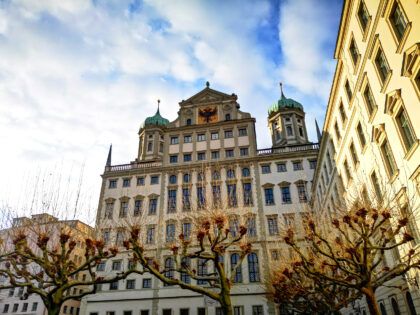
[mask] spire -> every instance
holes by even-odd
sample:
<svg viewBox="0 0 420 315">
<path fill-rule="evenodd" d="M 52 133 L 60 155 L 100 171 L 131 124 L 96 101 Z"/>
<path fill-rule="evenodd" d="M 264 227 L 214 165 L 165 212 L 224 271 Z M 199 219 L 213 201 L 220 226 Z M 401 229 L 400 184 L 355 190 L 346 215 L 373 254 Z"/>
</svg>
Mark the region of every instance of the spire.
<svg viewBox="0 0 420 315">
<path fill-rule="evenodd" d="M 322 134 L 321 133 L 316 119 L 315 118 L 316 129 L 318 141 L 319 144 L 321 141 Z"/>
<path fill-rule="evenodd" d="M 111 166 L 112 150 L 112 145 L 111 143 L 109 150 L 108 156 L 106 164 L 106 166 Z"/>
<path fill-rule="evenodd" d="M 281 91 L 281 97 L 282 99 L 285 98 L 284 94 L 283 93 L 282 82 L 279 83 L 279 84 Z"/>
<path fill-rule="evenodd" d="M 160 114 L 160 99 L 158 99 L 157 102 L 158 102 L 158 106 L 157 113 Z"/>
</svg>

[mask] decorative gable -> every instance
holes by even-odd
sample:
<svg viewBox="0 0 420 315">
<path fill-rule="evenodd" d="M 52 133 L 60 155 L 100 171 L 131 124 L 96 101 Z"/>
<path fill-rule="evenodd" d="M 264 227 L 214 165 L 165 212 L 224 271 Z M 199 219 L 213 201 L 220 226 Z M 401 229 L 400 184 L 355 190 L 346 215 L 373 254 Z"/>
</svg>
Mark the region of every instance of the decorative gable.
<svg viewBox="0 0 420 315">
<path fill-rule="evenodd" d="M 230 95 L 211 89 L 208 85 L 206 88 L 189 98 L 189 99 L 181 101 L 179 104 L 182 107 L 188 105 L 199 104 L 201 105 L 208 104 L 225 101 L 236 101 L 238 97 L 234 94 Z"/>
</svg>

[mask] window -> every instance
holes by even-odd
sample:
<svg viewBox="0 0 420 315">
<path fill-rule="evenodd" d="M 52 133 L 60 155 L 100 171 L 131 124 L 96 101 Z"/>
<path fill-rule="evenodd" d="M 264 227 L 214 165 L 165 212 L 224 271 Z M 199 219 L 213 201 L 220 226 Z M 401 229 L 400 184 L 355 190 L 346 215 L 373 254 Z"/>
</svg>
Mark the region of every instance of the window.
<svg viewBox="0 0 420 315">
<path fill-rule="evenodd" d="M 220 173 L 218 171 L 214 171 L 213 174 L 213 180 L 220 180 Z"/>
<path fill-rule="evenodd" d="M 366 29 L 369 19 L 369 15 L 367 11 L 366 7 L 363 1 L 361 1 L 359 7 L 357 14 L 359 19 L 359 21 L 364 33 L 366 30 Z"/>
<path fill-rule="evenodd" d="M 186 125 L 189 126 L 190 126 L 192 122 L 191 123 L 191 119 L 187 119 L 186 121 Z"/>
<path fill-rule="evenodd" d="M 187 269 L 190 270 L 191 264 L 191 260 L 189 257 L 185 257 L 182 259 L 182 263 L 181 265 L 183 269 Z M 183 281 L 185 283 L 190 284 L 191 282 L 190 277 L 187 272 L 183 271 L 181 273 L 181 281 Z"/>
<path fill-rule="evenodd" d="M 121 205 L 119 217 L 122 218 L 127 216 L 128 208 L 128 203 L 127 201 L 123 201 L 122 203 L 121 201 Z"/>
<path fill-rule="evenodd" d="M 107 202 L 106 204 L 105 215 L 104 217 L 108 219 L 111 219 L 113 215 L 114 202 Z"/>
<path fill-rule="evenodd" d="M 230 178 L 235 178 L 235 170 L 230 169 L 228 170 L 227 171 L 227 177 Z"/>
<path fill-rule="evenodd" d="M 271 256 L 274 261 L 275 261 L 279 260 L 280 256 L 279 251 L 277 250 L 272 250 L 271 252 Z"/>
<path fill-rule="evenodd" d="M 288 125 L 286 126 L 287 136 L 293 136 L 293 131 L 291 125 Z"/>
<path fill-rule="evenodd" d="M 365 102 L 369 115 L 370 116 L 371 116 L 374 110 L 376 105 L 371 91 L 370 85 L 367 83 L 364 90 L 363 95 Z"/>
<path fill-rule="evenodd" d="M 197 205 L 198 209 L 204 209 L 204 208 L 206 204 L 205 188 L 203 187 L 197 187 Z"/>
<path fill-rule="evenodd" d="M 389 67 L 382 50 L 381 47 L 379 47 L 375 58 L 375 62 L 376 68 L 378 72 L 382 84 L 384 84 L 388 76 L 389 72 Z"/>
<path fill-rule="evenodd" d="M 206 315 L 206 309 L 204 308 L 198 308 L 197 311 L 197 315 Z"/>
<path fill-rule="evenodd" d="M 293 162 L 293 167 L 294 171 L 301 170 L 303 170 L 302 163 L 299 161 L 295 161 L 297 162 Z"/>
<path fill-rule="evenodd" d="M 178 144 L 179 142 L 178 141 L 178 137 L 171 137 L 171 144 Z"/>
<path fill-rule="evenodd" d="M 243 128 L 239 129 L 239 136 L 247 136 L 247 129 L 246 128 Z"/>
<path fill-rule="evenodd" d="M 285 203 L 291 203 L 290 187 L 288 186 L 283 186 L 285 187 L 281 187 L 282 197 L 282 202 Z"/>
<path fill-rule="evenodd" d="M 189 239 L 191 235 L 191 223 L 187 222 L 182 224 L 182 233 L 185 239 Z"/>
<path fill-rule="evenodd" d="M 157 199 L 150 199 L 149 202 L 149 214 L 152 215 L 156 214 L 157 208 Z"/>
<path fill-rule="evenodd" d="M 190 191 L 190 189 L 188 188 L 184 188 L 183 191 L 183 210 L 186 211 L 190 211 L 191 209 Z"/>
<path fill-rule="evenodd" d="M 233 309 L 233 315 L 242 315 L 244 314 L 243 310 L 243 306 L 234 306 Z"/>
<path fill-rule="evenodd" d="M 123 187 L 129 187 L 130 185 L 131 180 L 129 179 L 124 179 L 123 182 Z"/>
<path fill-rule="evenodd" d="M 113 311 L 108 311 L 107 310 L 106 315 L 115 315 L 115 312 Z"/>
<path fill-rule="evenodd" d="M 103 262 L 99 262 L 101 263 L 98 263 L 96 270 L 99 271 L 104 271 L 105 269 L 105 263 Z"/>
<path fill-rule="evenodd" d="M 142 200 L 135 200 L 134 215 L 135 216 L 139 216 L 141 214 L 142 206 Z"/>
<path fill-rule="evenodd" d="M 144 177 L 138 177 L 137 180 L 137 185 L 144 185 Z"/>
<path fill-rule="evenodd" d="M 63 313 L 67 313 L 67 309 L 68 307 L 66 304 L 63 308 Z"/>
<path fill-rule="evenodd" d="M 299 202 L 302 203 L 306 203 L 307 201 L 307 197 L 305 184 L 303 183 L 299 184 L 297 186 L 299 198 Z"/>
<path fill-rule="evenodd" d="M 107 244 L 109 241 L 110 236 L 110 232 L 108 231 L 104 231 L 103 234 L 103 240 L 104 244 Z"/>
<path fill-rule="evenodd" d="M 316 165 L 317 161 L 315 160 L 310 160 L 309 162 L 310 166 L 310 169 L 315 169 L 316 167 Z M 327 155 L 329 154 L 328 152 Z"/>
<path fill-rule="evenodd" d="M 242 171 L 242 177 L 248 177 L 250 176 L 250 172 L 249 168 L 243 168 Z"/>
<path fill-rule="evenodd" d="M 360 143 L 362 150 L 365 146 L 366 144 L 366 140 L 360 121 L 357 127 L 357 132 Z"/>
<path fill-rule="evenodd" d="M 347 160 L 345 160 L 343 165 L 344 167 L 345 172 L 347 179 L 348 183 L 350 181 L 352 177 L 351 178 L 350 168 L 349 168 Z"/>
<path fill-rule="evenodd" d="M 223 315 L 223 311 L 221 307 L 216 307 L 216 315 Z"/>
<path fill-rule="evenodd" d="M 276 235 L 278 234 L 278 230 L 277 217 L 269 217 L 267 218 L 269 234 L 272 235 Z"/>
<path fill-rule="evenodd" d="M 213 185 L 212 188 L 213 201 L 213 205 L 217 208 L 219 205 L 220 207 L 221 197 L 221 193 L 220 186 L 218 185 Z"/>
<path fill-rule="evenodd" d="M 176 196 L 177 190 L 171 190 L 173 189 L 169 190 L 168 191 L 168 213 L 172 213 L 176 211 Z"/>
<path fill-rule="evenodd" d="M 259 305 L 255 306 L 256 305 L 252 306 L 252 315 L 261 315 L 265 314 L 263 312 L 263 306 Z"/>
<path fill-rule="evenodd" d="M 114 281 L 110 283 L 110 290 L 118 290 L 118 281 Z"/>
<path fill-rule="evenodd" d="M 149 244 L 153 243 L 154 241 L 154 236 L 155 228 L 153 227 L 149 227 L 151 228 L 148 228 L 147 232 L 147 236 L 146 243 Z"/>
<path fill-rule="evenodd" d="M 36 311 L 37 309 L 38 303 L 36 302 L 35 301 L 32 305 L 32 310 L 30 311 Z"/>
<path fill-rule="evenodd" d="M 110 180 L 109 183 L 109 188 L 116 188 L 117 186 L 117 180 Z"/>
<path fill-rule="evenodd" d="M 226 157 L 234 157 L 234 150 L 230 149 L 228 150 L 226 150 L 225 153 Z"/>
<path fill-rule="evenodd" d="M 149 141 L 147 151 L 149 152 L 153 150 L 153 144 L 154 143 L 150 142 Z"/>
<path fill-rule="evenodd" d="M 261 168 L 263 174 L 268 173 L 272 172 L 271 171 L 270 165 L 262 165 Z"/>
<path fill-rule="evenodd" d="M 394 32 L 399 42 L 402 38 L 405 32 L 407 26 L 407 22 L 403 13 L 397 1 L 395 1 L 394 7 L 391 13 L 389 18 L 392 24 Z"/>
<path fill-rule="evenodd" d="M 231 120 L 231 115 L 230 114 L 226 114 L 225 116 L 225 120 L 227 121 Z"/>
<path fill-rule="evenodd" d="M 206 139 L 205 134 L 198 134 L 197 137 L 197 141 L 205 141 Z"/>
<path fill-rule="evenodd" d="M 252 206 L 253 204 L 252 192 L 251 183 L 243 183 L 243 190 L 244 206 Z"/>
<path fill-rule="evenodd" d="M 177 180 L 177 176 L 175 175 L 171 175 L 169 178 L 169 183 L 172 184 L 176 184 Z"/>
<path fill-rule="evenodd" d="M 133 279 L 129 279 L 128 281 L 127 279 L 126 285 L 126 289 L 135 289 L 135 280 Z"/>
<path fill-rule="evenodd" d="M 200 258 L 198 260 L 198 271 L 197 275 L 200 277 L 204 277 L 207 276 L 207 268 L 206 259 Z M 206 284 L 208 282 L 204 280 L 197 280 L 197 284 L 200 285 Z"/>
<path fill-rule="evenodd" d="M 132 315 L 132 311 L 125 311 L 124 310 L 123 315 Z"/>
<path fill-rule="evenodd" d="M 159 182 L 159 176 L 152 176 L 151 179 L 151 184 L 158 184 Z"/>
<path fill-rule="evenodd" d="M 236 237 L 238 236 L 239 228 L 239 224 L 237 220 L 235 219 L 231 221 L 230 222 L 230 232 L 232 237 Z"/>
<path fill-rule="evenodd" d="M 334 127 L 335 133 L 337 140 L 337 142 L 340 142 L 341 140 L 341 135 L 337 122 L 335 122 Z"/>
<path fill-rule="evenodd" d="M 177 163 L 178 161 L 178 156 L 176 155 L 171 155 L 170 158 L 170 163 Z"/>
<path fill-rule="evenodd" d="M 344 124 L 346 123 L 347 119 L 346 113 L 342 102 L 341 101 L 339 108 L 340 115 L 343 123 Z"/>
<path fill-rule="evenodd" d="M 237 206 L 236 187 L 236 184 L 229 184 L 227 185 L 228 201 L 228 205 L 232 207 L 235 206 Z"/>
<path fill-rule="evenodd" d="M 188 143 L 192 142 L 192 136 L 190 135 L 186 136 L 184 136 L 184 143 Z"/>
<path fill-rule="evenodd" d="M 389 175 L 391 176 L 395 174 L 396 170 L 397 170 L 395 162 L 391 149 L 387 140 L 386 138 L 381 145 L 381 151 L 387 167 Z"/>
<path fill-rule="evenodd" d="M 259 275 L 258 258 L 256 254 L 257 253 L 252 253 L 248 255 L 248 261 L 249 277 L 249 281 L 252 282 L 260 282 Z"/>
<path fill-rule="evenodd" d="M 266 205 L 272 205 L 274 204 L 274 200 L 273 189 L 271 188 L 266 188 L 265 190 L 264 188 L 265 196 L 265 201 Z"/>
<path fill-rule="evenodd" d="M 233 136 L 233 131 L 231 130 L 226 130 L 224 133 L 225 136 L 223 137 L 228 138 L 232 138 Z"/>
<path fill-rule="evenodd" d="M 123 244 L 123 231 L 118 231 L 117 234 L 116 241 L 116 245 L 118 246 L 122 246 Z"/>
<path fill-rule="evenodd" d="M 415 142 L 415 139 L 414 132 L 408 119 L 406 112 L 404 108 L 402 108 L 396 117 L 396 121 L 399 129 L 402 136 L 406 151 L 407 150 L 408 150 L 412 147 Z"/>
<path fill-rule="evenodd" d="M 239 254 L 235 253 L 231 255 L 231 271 L 232 273 L 235 267 L 236 267 L 240 260 Z M 236 272 L 233 279 L 233 283 L 241 283 L 242 281 L 242 270 L 241 266 L 237 266 L 239 267 L 236 270 Z"/>
<path fill-rule="evenodd" d="M 277 171 L 280 172 L 285 172 L 287 171 L 286 164 L 287 163 L 281 163 L 277 164 Z"/>
<path fill-rule="evenodd" d="M 197 181 L 200 182 L 205 182 L 205 174 L 203 172 L 199 172 L 197 175 Z"/>
<path fill-rule="evenodd" d="M 359 162 L 358 156 L 355 148 L 354 143 L 351 143 L 350 147 L 350 151 L 353 163 L 355 167 L 356 167 Z"/>
<path fill-rule="evenodd" d="M 205 160 L 205 152 L 200 152 L 198 153 L 197 154 L 197 160 L 202 161 L 200 160 Z"/>
<path fill-rule="evenodd" d="M 212 159 L 219 159 L 219 151 L 212 151 L 211 153 Z"/>
<path fill-rule="evenodd" d="M 180 309 L 180 315 L 189 315 L 189 309 L 183 308 L 185 309 Z"/>
<path fill-rule="evenodd" d="M 10 290 L 9 288 L 9 292 L 8 296 L 11 297 L 14 295 L 14 288 L 11 288 Z"/>
<path fill-rule="evenodd" d="M 378 179 L 378 178 L 375 171 L 371 173 L 371 179 L 376 195 L 378 199 L 378 201 L 382 201 L 382 194 L 380 186 Z"/>
<path fill-rule="evenodd" d="M 142 287 L 145 288 L 151 288 L 152 280 L 153 279 L 148 278 L 144 278 L 142 281 Z"/>
<path fill-rule="evenodd" d="M 184 162 L 190 162 L 192 159 L 192 155 L 190 154 L 184 154 Z"/>
<path fill-rule="evenodd" d="M 346 93 L 349 100 L 349 102 L 352 98 L 353 94 L 352 94 L 353 92 L 352 91 L 348 80 L 346 80 L 345 87 Z"/>
<path fill-rule="evenodd" d="M 212 132 L 211 135 L 211 140 L 215 140 L 219 139 L 219 133 L 217 132 Z"/>
<path fill-rule="evenodd" d="M 249 154 L 249 149 L 247 148 L 240 148 L 240 155 L 243 156 L 248 156 Z"/>
<path fill-rule="evenodd" d="M 112 266 L 112 270 L 121 270 L 121 261 L 113 261 Z"/>
<path fill-rule="evenodd" d="M 173 224 L 168 224 L 166 227 L 166 242 L 173 242 L 175 237 L 175 225 Z"/>
<path fill-rule="evenodd" d="M 9 304 L 5 304 L 3 309 L 3 313 L 7 313 L 9 309 Z"/>
<path fill-rule="evenodd" d="M 247 229 L 247 234 L 251 236 L 255 236 L 257 235 L 256 231 L 255 218 L 253 217 L 249 217 L 246 222 Z"/>
<path fill-rule="evenodd" d="M 350 48 L 349 46 L 350 53 L 354 66 L 356 66 L 358 62 L 359 58 L 359 53 L 357 47 L 355 43 L 354 38 L 352 38 L 351 41 Z"/>
</svg>

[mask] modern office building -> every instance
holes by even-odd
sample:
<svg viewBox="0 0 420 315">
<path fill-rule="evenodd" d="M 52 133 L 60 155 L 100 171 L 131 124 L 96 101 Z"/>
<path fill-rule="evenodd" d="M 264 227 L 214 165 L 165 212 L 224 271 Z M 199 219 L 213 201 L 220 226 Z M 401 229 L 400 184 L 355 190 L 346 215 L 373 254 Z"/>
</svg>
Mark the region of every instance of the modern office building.
<svg viewBox="0 0 420 315">
<path fill-rule="evenodd" d="M 279 100 L 268 109 L 268 120 L 273 146 L 266 149 L 257 149 L 254 118 L 249 114 L 241 111 L 235 94 L 227 94 L 211 89 L 208 83 L 204 89 L 191 97 L 179 103 L 178 117 L 172 122 L 162 117 L 159 108 L 154 116 L 148 117 L 140 127 L 138 156 L 131 162 L 123 165 L 111 165 L 111 151 L 104 172 L 97 216 L 97 229 L 108 246 L 121 246 L 127 223 L 136 221 L 136 217 L 143 217 L 142 229 L 146 249 L 162 261 L 167 257 L 173 236 L 194 228 L 188 220 L 188 212 L 199 211 L 199 205 L 221 200 L 227 200 L 231 215 L 229 219 L 232 223 L 239 217 L 246 217 L 249 238 L 253 245 L 253 252 L 243 263 L 240 277 L 233 286 L 232 298 L 235 314 L 275 314 L 274 306 L 266 301 L 262 282 L 269 269 L 268 257 L 278 254 L 279 229 L 285 225 L 300 220 L 310 197 L 311 183 L 318 153 L 318 144 L 309 142 L 305 122 L 305 113 L 301 104 L 284 96 L 283 91 Z M 219 314 L 217 303 L 196 293 L 183 290 L 176 286 L 164 286 L 160 281 L 148 274 L 141 275 L 131 275 L 125 280 L 102 286 L 101 291 L 94 295 L 85 297 L 82 302 L 81 314 L 100 315 L 149 315 L 153 314 L 172 315 Z M 128 267 L 129 259 L 121 253 L 121 256 L 103 265 L 98 272 L 118 272 Z M 233 248 L 224 254 L 225 270 L 229 270 L 237 256 Z"/>
<path fill-rule="evenodd" d="M 317 167 L 313 181 L 313 197 L 316 209 L 324 209 L 329 216 L 341 198 L 352 198 L 357 194 L 363 198 L 372 200 L 386 198 L 399 205 L 403 215 L 410 219 L 408 230 L 416 239 L 399 252 L 395 251 L 387 257 L 387 263 L 392 264 L 403 258 L 409 248 L 420 246 L 419 228 L 420 158 L 419 141 L 420 127 L 420 3 L 415 0 L 389 0 L 385 1 L 365 0 L 345 0 L 344 4 L 334 57 L 338 60 L 324 124 Z M 420 314 L 419 273 L 413 270 L 404 278 L 397 279 L 389 285 L 402 286 L 402 290 L 382 287 L 377 292 L 377 298 L 382 314 Z M 368 314 L 366 303 L 362 300 L 355 303 L 354 308 L 346 309 L 346 314 Z"/>
</svg>

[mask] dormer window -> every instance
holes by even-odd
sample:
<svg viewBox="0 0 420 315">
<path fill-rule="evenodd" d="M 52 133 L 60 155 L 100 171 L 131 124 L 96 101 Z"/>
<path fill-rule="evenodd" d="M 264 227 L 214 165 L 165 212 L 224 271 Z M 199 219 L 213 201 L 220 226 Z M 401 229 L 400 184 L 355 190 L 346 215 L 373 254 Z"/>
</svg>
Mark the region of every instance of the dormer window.
<svg viewBox="0 0 420 315">
<path fill-rule="evenodd" d="M 286 127 L 288 137 L 289 136 L 293 136 L 293 131 L 291 126 L 289 125 L 287 126 Z"/>
</svg>

